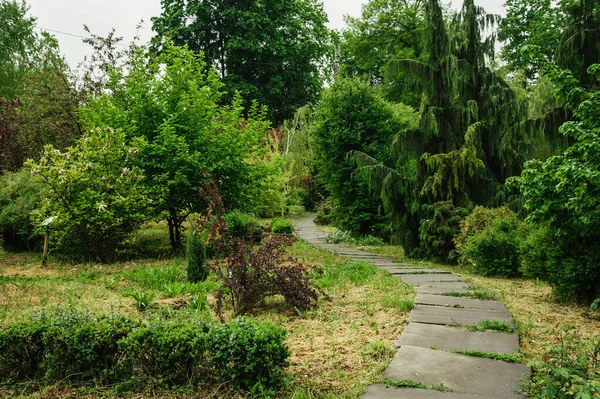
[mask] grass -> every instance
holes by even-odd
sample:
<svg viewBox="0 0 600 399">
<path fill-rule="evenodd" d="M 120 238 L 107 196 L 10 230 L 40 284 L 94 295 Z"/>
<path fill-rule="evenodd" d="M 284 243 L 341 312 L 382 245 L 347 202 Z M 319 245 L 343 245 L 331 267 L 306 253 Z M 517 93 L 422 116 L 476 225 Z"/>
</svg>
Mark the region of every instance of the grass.
<svg viewBox="0 0 600 399">
<path fill-rule="evenodd" d="M 438 385 L 434 385 L 428 386 L 424 384 L 411 380 L 402 380 L 398 381 L 390 379 L 386 379 L 385 382 L 386 386 L 396 388 L 415 388 L 428 390 L 432 390 L 444 392 L 455 392 L 451 389 L 447 388 L 442 384 Z"/>
<path fill-rule="evenodd" d="M 496 292 L 490 290 L 480 289 L 475 290 L 467 292 L 448 292 L 440 294 L 444 296 L 461 297 L 474 299 L 485 300 L 500 300 L 500 295 Z"/>
<path fill-rule="evenodd" d="M 515 363 L 522 363 L 523 359 L 521 355 L 517 354 L 508 354 L 493 352 L 485 352 L 477 350 L 454 350 L 452 352 L 469 356 L 478 357 L 508 362 Z"/>
<path fill-rule="evenodd" d="M 248 316 L 281 325 L 288 331 L 287 344 L 290 350 L 289 385 L 277 397 L 286 398 L 356 398 L 370 384 L 377 381 L 395 354 L 393 344 L 402 332 L 414 298 L 414 290 L 399 280 L 367 263 L 352 262 L 299 241 L 289 249 L 289 253 L 308 265 L 323 269 L 323 274 L 314 274 L 315 281 L 326 293 L 328 300 L 323 297 L 318 308 L 300 315 L 285 305 L 282 297 L 271 297 Z M 137 320 L 148 320 L 157 317 L 175 317 L 211 320 L 217 319 L 211 309 L 215 303 L 214 294 L 220 285 L 213 276 L 201 284 L 190 284 L 185 279 L 185 258 L 163 254 L 154 258 L 141 258 L 109 264 L 69 264 L 51 257 L 47 268 L 41 270 L 39 254 L 0 254 L 0 326 L 27 319 L 43 310 L 59 306 L 97 313 L 118 313 Z M 91 399 L 120 397 L 109 387 L 78 387 L 64 384 L 33 389 L 20 386 L 16 389 L 0 388 L 0 397 L 30 399 L 44 398 L 83 397 Z M 243 398 L 242 394 L 207 388 L 199 391 L 154 391 L 141 393 L 145 398 Z M 149 231 L 139 233 L 145 239 L 160 241 L 166 251 L 168 244 L 166 225 L 160 223 L 148 225 Z"/>
</svg>

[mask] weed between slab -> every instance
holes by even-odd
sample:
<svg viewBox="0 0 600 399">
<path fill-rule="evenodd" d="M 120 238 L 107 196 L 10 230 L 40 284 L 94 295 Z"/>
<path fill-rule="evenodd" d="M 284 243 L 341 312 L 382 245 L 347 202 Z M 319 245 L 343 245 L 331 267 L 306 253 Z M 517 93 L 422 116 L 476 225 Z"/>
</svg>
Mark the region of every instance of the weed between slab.
<svg viewBox="0 0 600 399">
<path fill-rule="evenodd" d="M 454 350 L 453 353 L 476 357 L 484 358 L 503 361 L 513 363 L 523 363 L 523 360 L 520 354 L 506 354 L 494 352 L 485 352 L 477 350 Z"/>
<path fill-rule="evenodd" d="M 440 385 L 434 385 L 428 386 L 424 384 L 411 380 L 404 380 L 396 381 L 388 378 L 385 381 L 386 386 L 396 388 L 416 388 L 420 389 L 433 390 L 443 392 L 455 392 L 451 389 L 446 387 L 445 388 L 442 382 Z"/>
<path fill-rule="evenodd" d="M 500 300 L 500 295 L 494 291 L 486 290 L 474 290 L 476 291 L 462 292 L 455 292 L 455 291 L 443 293 L 440 295 L 446 296 L 457 297 L 461 297 L 474 299 L 485 300 Z"/>
<path fill-rule="evenodd" d="M 489 320 L 485 319 L 480 321 L 477 325 L 468 325 L 457 323 L 451 324 L 448 326 L 461 328 L 476 332 L 479 331 L 493 331 L 505 333 L 514 333 L 514 328 L 510 326 L 508 322 L 503 321 Z"/>
</svg>

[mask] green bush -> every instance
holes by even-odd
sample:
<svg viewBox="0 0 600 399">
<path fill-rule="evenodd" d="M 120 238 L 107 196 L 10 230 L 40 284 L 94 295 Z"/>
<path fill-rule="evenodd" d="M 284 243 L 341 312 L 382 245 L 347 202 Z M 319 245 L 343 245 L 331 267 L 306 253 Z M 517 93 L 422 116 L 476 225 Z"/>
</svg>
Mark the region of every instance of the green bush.
<svg viewBox="0 0 600 399">
<path fill-rule="evenodd" d="M 290 235 L 294 233 L 293 227 L 291 221 L 288 220 L 284 218 L 275 218 L 272 220 L 271 227 L 271 232 L 275 234 L 283 234 Z"/>
<path fill-rule="evenodd" d="M 548 266 L 552 259 L 560 258 L 560 254 L 557 251 L 558 248 L 554 244 L 553 234 L 549 228 L 544 227 L 538 228 L 531 228 L 527 235 L 523 239 L 520 243 L 520 256 L 521 270 L 524 276 L 528 278 L 535 278 L 545 280 L 548 278 Z"/>
<path fill-rule="evenodd" d="M 470 261 L 477 273 L 487 276 L 490 275 L 497 275 L 511 277 L 520 275 L 519 253 L 520 231 L 522 224 L 515 215 L 507 217 L 498 217 L 492 221 L 481 234 L 473 235 L 467 238 L 466 244 L 463 248 L 461 255 Z"/>
<path fill-rule="evenodd" d="M 45 183 L 41 192 L 43 199 L 41 209 L 35 214 L 37 223 L 51 216 L 57 217 L 51 226 L 52 232 L 51 245 L 57 247 L 60 253 L 76 260 L 96 261 L 110 261 L 117 257 L 118 251 L 140 225 L 151 218 L 155 199 L 148 197 L 142 170 L 134 165 L 146 143 L 142 139 L 136 138 L 128 142 L 124 133 L 108 129 L 94 129 L 88 132 L 64 153 L 47 145 L 39 162 L 28 161 L 26 165 L 33 174 L 41 176 Z"/>
<path fill-rule="evenodd" d="M 268 323 L 261 323 L 240 318 L 229 323 L 214 325 L 201 322 L 155 320 L 144 323 L 133 321 L 122 316 L 96 316 L 69 310 L 59 310 L 41 315 L 29 321 L 10 325 L 0 331 L 0 383 L 10 383 L 43 379 L 47 383 L 63 382 L 67 379 L 81 381 L 92 381 L 98 384 L 134 383 L 138 386 L 148 384 L 167 388 L 178 385 L 195 386 L 206 383 L 223 384 L 236 388 L 253 392 L 273 392 L 283 384 L 284 372 L 290 352 L 285 345 L 285 330 Z"/>
<path fill-rule="evenodd" d="M 0 236 L 7 249 L 30 249 L 41 243 L 41 235 L 36 234 L 34 222 L 31 217 L 34 210 L 39 208 L 42 200 L 41 193 L 43 182 L 40 177 L 32 174 L 26 168 L 18 172 L 8 172 L 0 176 Z"/>
<path fill-rule="evenodd" d="M 459 231 L 453 239 L 456 249 L 460 253 L 466 245 L 468 238 L 474 235 L 481 234 L 493 220 L 499 217 L 507 217 L 515 215 L 508 207 L 492 208 L 486 208 L 482 206 L 476 206 L 471 213 L 460 222 Z M 465 259 L 459 258 L 460 263 L 464 263 Z"/>
<path fill-rule="evenodd" d="M 205 265 L 206 257 L 206 246 L 204 237 L 199 232 L 195 231 L 190 234 L 188 238 L 186 254 L 187 260 L 187 280 L 191 283 L 196 283 L 205 281 L 209 273 L 209 268 Z"/>
<path fill-rule="evenodd" d="M 328 243 L 332 243 L 336 244 L 341 243 L 346 243 L 351 245 L 355 245 L 357 243 L 356 239 L 352 236 L 350 232 L 342 230 L 336 229 L 330 233 L 325 236 L 325 241 Z"/>
<path fill-rule="evenodd" d="M 539 361 L 532 362 L 528 365 L 534 369 L 532 381 L 529 386 L 528 397 L 547 399 L 596 398 L 600 397 L 600 340 L 597 336 L 588 341 L 580 336 L 571 328 L 562 328 L 553 333 L 552 340 Z"/>
<path fill-rule="evenodd" d="M 420 247 L 419 255 L 426 258 L 442 261 L 453 261 L 455 257 L 453 252 L 455 247 L 452 239 L 458 231 L 460 222 L 469 214 L 467 209 L 454 206 L 451 201 L 446 201 L 423 206 L 423 212 L 427 215 L 426 219 L 421 220 L 419 231 Z"/>
<path fill-rule="evenodd" d="M 253 240 L 256 242 L 260 242 L 263 237 L 263 230 L 259 223 L 257 218 L 252 215 L 236 210 L 234 210 L 223 217 L 224 220 L 227 226 L 228 231 L 231 237 L 243 239 L 247 241 Z"/>
</svg>

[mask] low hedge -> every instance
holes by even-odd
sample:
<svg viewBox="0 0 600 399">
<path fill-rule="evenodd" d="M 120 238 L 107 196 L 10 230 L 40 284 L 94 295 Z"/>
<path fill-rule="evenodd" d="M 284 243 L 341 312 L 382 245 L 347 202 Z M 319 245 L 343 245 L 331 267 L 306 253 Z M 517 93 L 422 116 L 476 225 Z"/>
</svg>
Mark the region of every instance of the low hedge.
<svg viewBox="0 0 600 399">
<path fill-rule="evenodd" d="M 99 384 L 121 384 L 133 387 L 149 384 L 168 387 L 181 386 L 197 386 L 201 384 L 225 384 L 232 388 L 256 392 L 275 391 L 282 385 L 289 352 L 285 344 L 285 330 L 268 323 L 262 323 L 242 318 L 223 324 L 158 320 L 151 322 L 134 321 L 122 316 L 98 316 L 67 310 L 38 316 L 29 321 L 12 324 L 0 330 L 0 383 L 7 384 L 22 381 L 39 380 L 50 383 L 66 380 Z"/>
</svg>

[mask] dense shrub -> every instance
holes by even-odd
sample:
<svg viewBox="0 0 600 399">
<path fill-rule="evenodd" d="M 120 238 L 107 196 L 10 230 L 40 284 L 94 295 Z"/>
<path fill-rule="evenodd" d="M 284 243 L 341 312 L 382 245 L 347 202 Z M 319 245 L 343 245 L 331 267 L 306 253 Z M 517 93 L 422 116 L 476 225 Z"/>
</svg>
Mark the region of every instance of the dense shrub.
<svg viewBox="0 0 600 399">
<path fill-rule="evenodd" d="M 282 295 L 288 304 L 298 311 L 307 310 L 316 306 L 319 295 L 319 291 L 315 288 L 311 279 L 310 269 L 287 255 L 285 248 L 293 243 L 293 238 L 282 235 L 268 235 L 261 246 L 253 246 L 239 239 L 229 243 L 228 255 L 219 262 L 215 262 L 212 267 L 223 283 L 216 296 L 217 300 L 216 311 L 221 314 L 225 301 L 230 301 L 235 315 L 241 315 L 250 311 L 260 302 L 267 297 L 278 294 Z"/>
<path fill-rule="evenodd" d="M 600 396 L 600 340 L 597 336 L 589 341 L 580 336 L 571 328 L 562 328 L 553 333 L 552 341 L 543 354 L 541 360 L 530 363 L 534 371 L 532 381 L 529 387 L 528 397 L 547 399 L 596 398 Z"/>
<path fill-rule="evenodd" d="M 315 210 L 317 214 L 314 220 L 315 224 L 323 226 L 330 225 L 333 221 L 333 213 L 332 215 L 333 207 L 330 201 L 322 200 L 315 205 Z"/>
<path fill-rule="evenodd" d="M 423 210 L 428 218 L 421 220 L 419 231 L 420 245 L 420 255 L 424 257 L 442 261 L 452 261 L 456 258 L 453 253 L 455 247 L 452 240 L 458 231 L 460 222 L 468 215 L 468 211 L 464 208 L 456 207 L 450 201 L 447 201 L 423 206 Z"/>
<path fill-rule="evenodd" d="M 285 330 L 268 323 L 260 323 L 241 318 L 223 325 L 214 325 L 198 322 L 167 321 L 159 319 L 146 323 L 136 322 L 121 316 L 97 316 L 66 310 L 42 315 L 30 321 L 13 324 L 0 331 L 0 382 L 5 383 L 43 379 L 49 384 L 68 379 L 82 381 L 93 381 L 98 384 L 129 383 L 168 387 L 176 385 L 187 385 L 196 386 L 202 383 L 226 384 L 239 389 L 254 391 L 272 391 L 281 386 L 289 352 L 285 345 Z"/>
<path fill-rule="evenodd" d="M 342 230 L 336 229 L 330 233 L 325 236 L 325 241 L 328 243 L 332 243 L 336 244 L 341 243 L 345 243 L 353 245 L 357 243 L 356 239 L 352 236 L 350 232 Z"/>
<path fill-rule="evenodd" d="M 515 214 L 508 207 L 492 208 L 486 208 L 482 206 L 476 206 L 471 213 L 460 222 L 459 231 L 453 239 L 456 248 L 459 253 L 462 251 L 465 246 L 468 238 L 474 235 L 481 234 L 493 220 L 499 217 L 507 217 Z M 458 259 L 463 263 L 465 259 Z"/>
<path fill-rule="evenodd" d="M 523 223 L 514 215 L 506 217 L 498 217 L 492 220 L 482 233 L 469 236 L 466 241 L 466 243 L 461 251 L 461 255 L 473 265 L 475 271 L 483 275 L 498 275 L 512 277 L 520 275 L 519 262 L 519 253 L 520 231 Z"/>
<path fill-rule="evenodd" d="M 205 238 L 199 231 L 193 231 L 188 237 L 186 254 L 187 260 L 187 280 L 191 283 L 196 283 L 205 281 L 209 273 L 209 268 L 205 265 L 206 259 L 206 249 Z"/>
<path fill-rule="evenodd" d="M 30 161 L 26 164 L 32 173 L 43 177 L 45 183 L 41 194 L 43 198 L 42 206 L 37 215 L 36 223 L 52 216 L 57 217 L 51 226 L 53 238 L 51 244 L 59 249 L 61 253 L 76 259 L 108 261 L 115 258 L 120 247 L 142 223 L 150 219 L 154 199 L 149 197 L 145 187 L 143 172 L 134 164 L 146 142 L 137 138 L 128 143 L 124 133 L 107 128 L 90 131 L 65 153 L 47 146 L 38 164 Z"/>
<path fill-rule="evenodd" d="M 240 238 L 249 241 L 260 242 L 263 237 L 263 231 L 256 217 L 252 215 L 236 210 L 235 210 L 223 216 L 225 222 L 230 236 L 234 238 Z"/>
<path fill-rule="evenodd" d="M 39 176 L 34 175 L 29 171 L 25 169 L 18 172 L 8 172 L 0 176 L 0 236 L 6 247 L 10 249 L 30 249 L 40 242 L 40 235 L 35 233 L 35 226 L 31 216 L 33 211 L 39 208 L 42 200 L 41 191 L 44 183 Z"/>
<path fill-rule="evenodd" d="M 553 232 L 547 227 L 540 227 L 538 228 L 531 228 L 521 241 L 519 250 L 520 256 L 521 271 L 525 277 L 546 280 L 548 276 L 548 266 L 551 260 L 561 256 L 557 251 L 559 249 L 554 244 Z"/>
<path fill-rule="evenodd" d="M 271 227 L 271 232 L 275 234 L 281 234 L 292 235 L 294 231 L 291 221 L 288 220 L 284 218 L 275 218 L 272 220 Z"/>
</svg>

